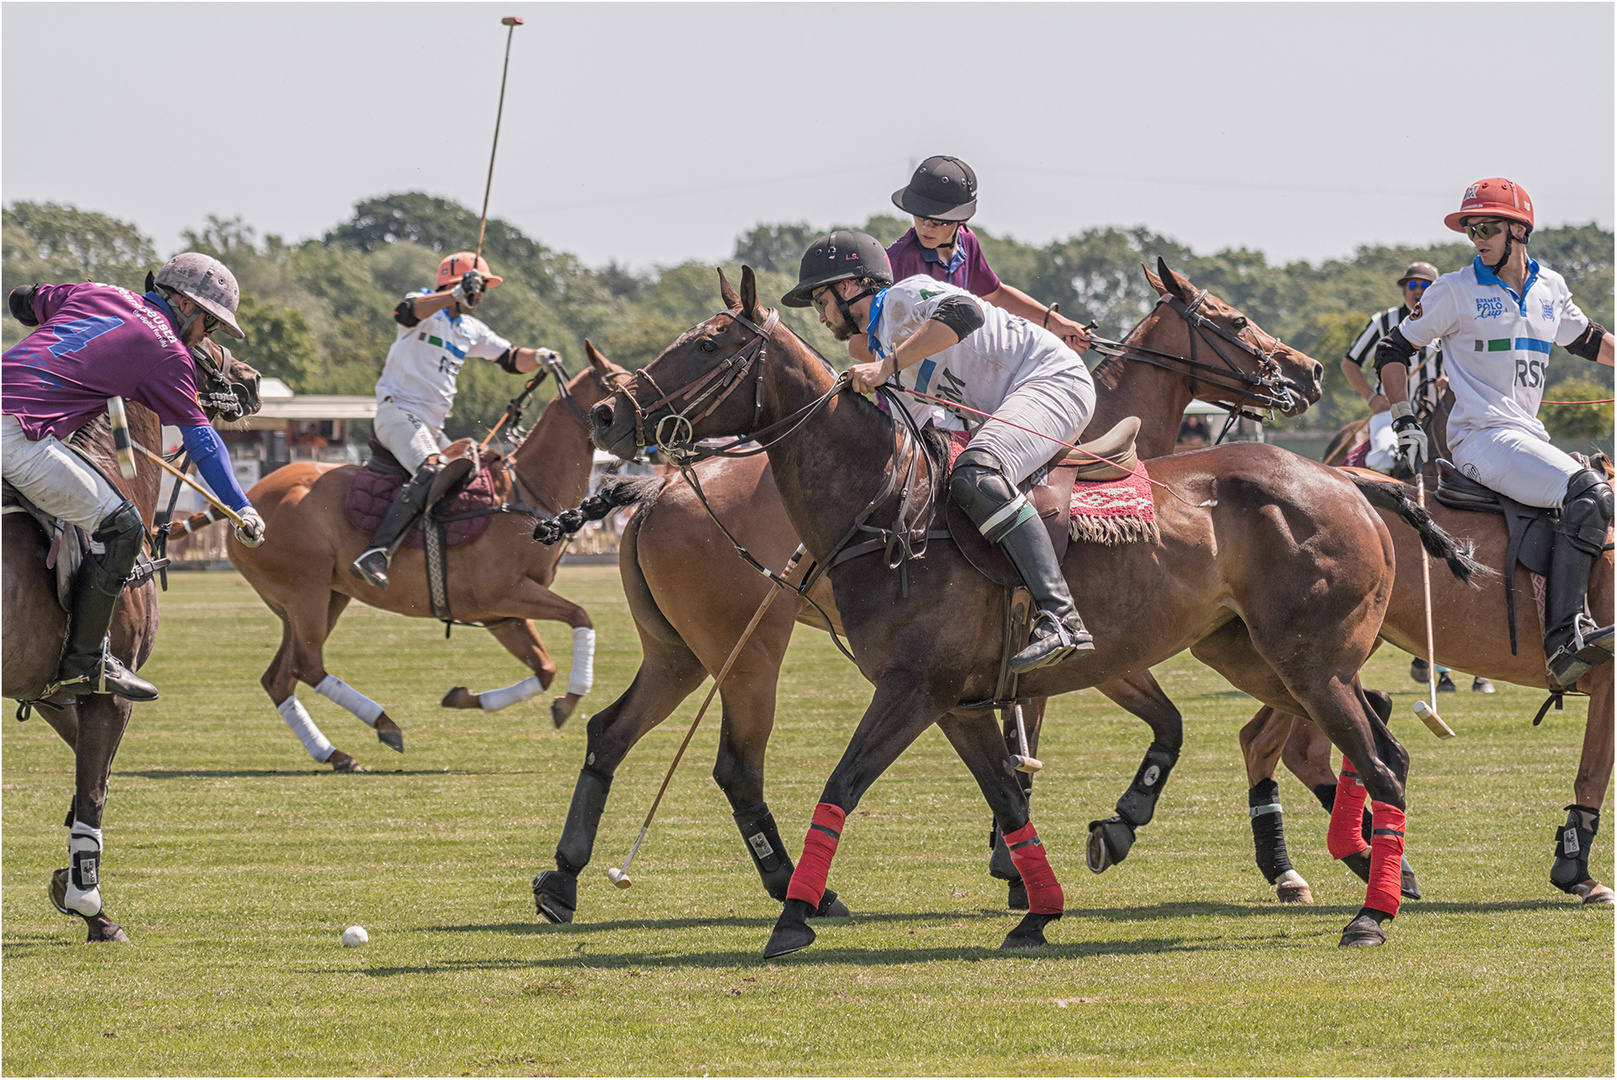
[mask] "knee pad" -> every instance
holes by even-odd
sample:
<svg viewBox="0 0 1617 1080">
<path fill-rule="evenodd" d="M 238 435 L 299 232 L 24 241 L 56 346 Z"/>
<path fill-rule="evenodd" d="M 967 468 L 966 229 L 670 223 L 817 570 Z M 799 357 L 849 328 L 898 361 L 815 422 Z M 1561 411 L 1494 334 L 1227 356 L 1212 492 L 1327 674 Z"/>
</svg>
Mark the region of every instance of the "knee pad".
<svg viewBox="0 0 1617 1080">
<path fill-rule="evenodd" d="M 138 556 L 145 532 L 144 525 L 139 512 L 130 501 L 126 500 L 106 516 L 91 535 L 92 540 L 103 545 L 106 551 L 100 555 L 91 555 L 88 562 L 94 573 L 93 581 L 100 590 L 110 595 L 118 595 Z"/>
<path fill-rule="evenodd" d="M 1568 480 L 1558 531 L 1571 538 L 1575 546 L 1597 557 L 1605 542 L 1605 534 L 1613 518 L 1614 500 L 1612 489 L 1601 476 L 1591 469 L 1582 469 Z"/>
<path fill-rule="evenodd" d="M 1571 891 L 1573 887 L 1588 879 L 1588 860 L 1593 838 L 1597 835 L 1599 823 L 1599 811 L 1574 804 L 1568 807 L 1568 821 L 1556 831 L 1555 859 L 1551 873 L 1551 883 L 1564 891 Z M 1591 824 L 1589 828 L 1583 827 L 1586 820 Z"/>
<path fill-rule="evenodd" d="M 1016 489 L 1004 474 L 998 460 L 987 450 L 967 447 L 956 460 L 950 480 L 950 495 L 990 542 L 997 542 L 1023 521 L 1035 515 L 1031 505 Z"/>
</svg>

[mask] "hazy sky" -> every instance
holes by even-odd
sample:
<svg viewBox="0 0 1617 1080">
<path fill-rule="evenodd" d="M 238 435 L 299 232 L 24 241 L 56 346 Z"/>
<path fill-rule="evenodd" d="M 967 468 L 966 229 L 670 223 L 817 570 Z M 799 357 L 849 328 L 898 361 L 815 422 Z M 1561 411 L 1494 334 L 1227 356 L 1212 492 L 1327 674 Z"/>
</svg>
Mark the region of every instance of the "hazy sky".
<svg viewBox="0 0 1617 1080">
<path fill-rule="evenodd" d="M 593 266 L 613 260 L 638 268 L 729 256 L 736 237 L 758 222 L 854 223 L 883 210 L 919 160 L 937 152 L 964 157 L 980 176 L 979 223 L 1036 244 L 1101 225 L 1144 225 L 1203 252 L 1244 244 L 1279 260 L 1347 255 L 1359 244 L 1452 240 L 1440 222 L 1473 179 L 1506 174 L 1533 195 L 1541 224 L 1613 222 L 1614 12 L 1612 3 L 1145 4 L 553 4 L 531 3 L 72 4 L 7 2 L 1 8 L 0 198 L 60 201 L 134 221 L 167 255 L 212 212 L 294 240 L 318 235 L 347 217 L 358 199 L 415 188 L 481 208 L 509 13 L 527 20 L 515 33 L 490 213 Z"/>
</svg>

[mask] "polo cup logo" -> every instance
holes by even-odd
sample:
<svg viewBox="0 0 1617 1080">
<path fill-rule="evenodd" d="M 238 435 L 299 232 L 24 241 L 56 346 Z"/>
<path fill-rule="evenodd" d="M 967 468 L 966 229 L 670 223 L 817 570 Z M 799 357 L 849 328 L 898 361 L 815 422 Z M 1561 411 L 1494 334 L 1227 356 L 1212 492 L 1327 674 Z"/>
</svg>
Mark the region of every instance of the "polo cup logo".
<svg viewBox="0 0 1617 1080">
<path fill-rule="evenodd" d="M 1499 317 L 1503 312 L 1503 303 L 1501 298 L 1495 297 L 1476 297 L 1477 318 L 1482 319 Z"/>
<path fill-rule="evenodd" d="M 766 859 L 774 854 L 774 850 L 765 835 L 761 832 L 748 837 L 749 844 L 759 859 Z"/>
</svg>

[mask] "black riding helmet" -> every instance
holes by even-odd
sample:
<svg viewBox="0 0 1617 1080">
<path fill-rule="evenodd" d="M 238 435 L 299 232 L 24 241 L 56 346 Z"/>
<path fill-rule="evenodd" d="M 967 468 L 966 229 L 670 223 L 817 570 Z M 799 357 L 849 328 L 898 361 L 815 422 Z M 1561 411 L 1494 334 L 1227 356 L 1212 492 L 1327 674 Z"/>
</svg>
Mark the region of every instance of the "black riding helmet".
<svg viewBox="0 0 1617 1080">
<path fill-rule="evenodd" d="M 874 237 L 860 231 L 839 230 L 814 241 L 801 259 L 799 283 L 782 297 L 783 305 L 798 308 L 809 307 L 813 293 L 823 286 L 844 280 L 867 277 L 885 287 L 893 283 L 891 268 L 884 248 Z"/>
<path fill-rule="evenodd" d="M 942 221 L 965 222 L 976 212 L 977 180 L 974 171 L 960 159 L 949 156 L 934 156 L 925 160 L 917 169 L 908 186 L 894 193 L 891 199 L 897 207 L 913 215 Z"/>
</svg>

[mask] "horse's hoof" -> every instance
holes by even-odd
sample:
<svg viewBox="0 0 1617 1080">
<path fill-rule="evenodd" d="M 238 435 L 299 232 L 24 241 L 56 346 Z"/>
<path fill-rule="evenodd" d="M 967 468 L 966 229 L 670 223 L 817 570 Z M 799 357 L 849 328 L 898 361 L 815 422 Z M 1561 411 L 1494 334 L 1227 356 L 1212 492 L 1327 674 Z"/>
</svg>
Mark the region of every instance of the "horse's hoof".
<svg viewBox="0 0 1617 1080">
<path fill-rule="evenodd" d="M 353 757 L 339 750 L 335 750 L 327 762 L 336 773 L 359 773 L 369 771 Z"/>
<path fill-rule="evenodd" d="M 833 890 L 827 889 L 823 892 L 820 904 L 810 917 L 817 918 L 831 918 L 850 917 L 852 912 Z"/>
<path fill-rule="evenodd" d="M 52 905 L 63 915 L 77 915 L 78 913 L 66 905 L 66 893 L 69 881 L 69 868 L 62 868 L 53 872 L 47 887 L 47 895 Z"/>
<path fill-rule="evenodd" d="M 788 899 L 764 949 L 764 958 L 770 959 L 805 949 L 816 940 L 816 933 L 805 921 L 812 911 L 805 901 Z"/>
<path fill-rule="evenodd" d="M 551 718 L 555 728 L 560 729 L 572 715 L 580 698 L 576 695 L 568 695 L 554 699 L 550 707 Z"/>
<path fill-rule="evenodd" d="M 377 727 L 377 736 L 380 742 L 397 752 L 402 754 L 404 750 L 404 739 L 402 730 L 390 720 L 384 721 L 391 726 L 383 727 L 384 720 L 379 720 Z"/>
<path fill-rule="evenodd" d="M 1584 905 L 1589 906 L 1614 906 L 1617 896 L 1612 889 L 1591 879 L 1574 886 L 1571 891 L 1576 895 L 1580 896 Z"/>
<path fill-rule="evenodd" d="M 1101 830 L 1099 821 L 1091 824 L 1086 851 L 1086 862 L 1089 869 L 1096 874 L 1102 873 L 1112 865 L 1112 860 Z"/>
<path fill-rule="evenodd" d="M 1135 827 L 1118 815 L 1108 819 L 1092 821 L 1089 826 L 1090 831 L 1086 852 L 1086 862 L 1091 871 L 1098 874 L 1125 859 L 1135 839 Z"/>
<path fill-rule="evenodd" d="M 1313 900 L 1310 885 L 1293 869 L 1282 874 L 1276 882 L 1277 898 L 1282 903 L 1312 904 Z"/>
<path fill-rule="evenodd" d="M 1028 911 L 1029 903 L 1027 888 L 1024 880 L 1019 878 L 1008 883 L 1007 908 L 1013 911 Z"/>
<path fill-rule="evenodd" d="M 468 687 L 458 686 L 449 690 L 441 701 L 441 707 L 456 709 L 480 709 L 481 705 L 478 695 L 471 693 Z"/>
<path fill-rule="evenodd" d="M 1419 900 L 1422 894 L 1417 882 L 1415 872 L 1407 859 L 1401 857 L 1401 896 L 1406 899 Z"/>
<path fill-rule="evenodd" d="M 130 939 L 120 925 L 109 920 L 98 920 L 86 920 L 88 928 L 87 944 L 104 942 L 113 943 L 129 943 Z"/>
<path fill-rule="evenodd" d="M 1358 852 L 1344 857 L 1338 860 L 1364 882 L 1368 884 L 1369 880 L 1371 863 L 1371 855 L 1369 847 Z"/>
<path fill-rule="evenodd" d="M 1000 946 L 1000 950 L 1008 950 L 1039 947 L 1047 944 L 1044 934 L 1044 928 L 1050 923 L 1060 919 L 1062 913 L 1048 914 L 1040 914 L 1028 913 L 1021 921 L 1006 937 Z"/>
<path fill-rule="evenodd" d="M 553 924 L 571 924 L 576 910 L 576 879 L 557 871 L 546 870 L 535 876 L 532 882 L 537 914 Z"/>
<path fill-rule="evenodd" d="M 1343 932 L 1339 947 L 1371 947 L 1385 945 L 1386 935 L 1379 923 L 1371 916 L 1361 914 L 1349 923 Z"/>
</svg>

